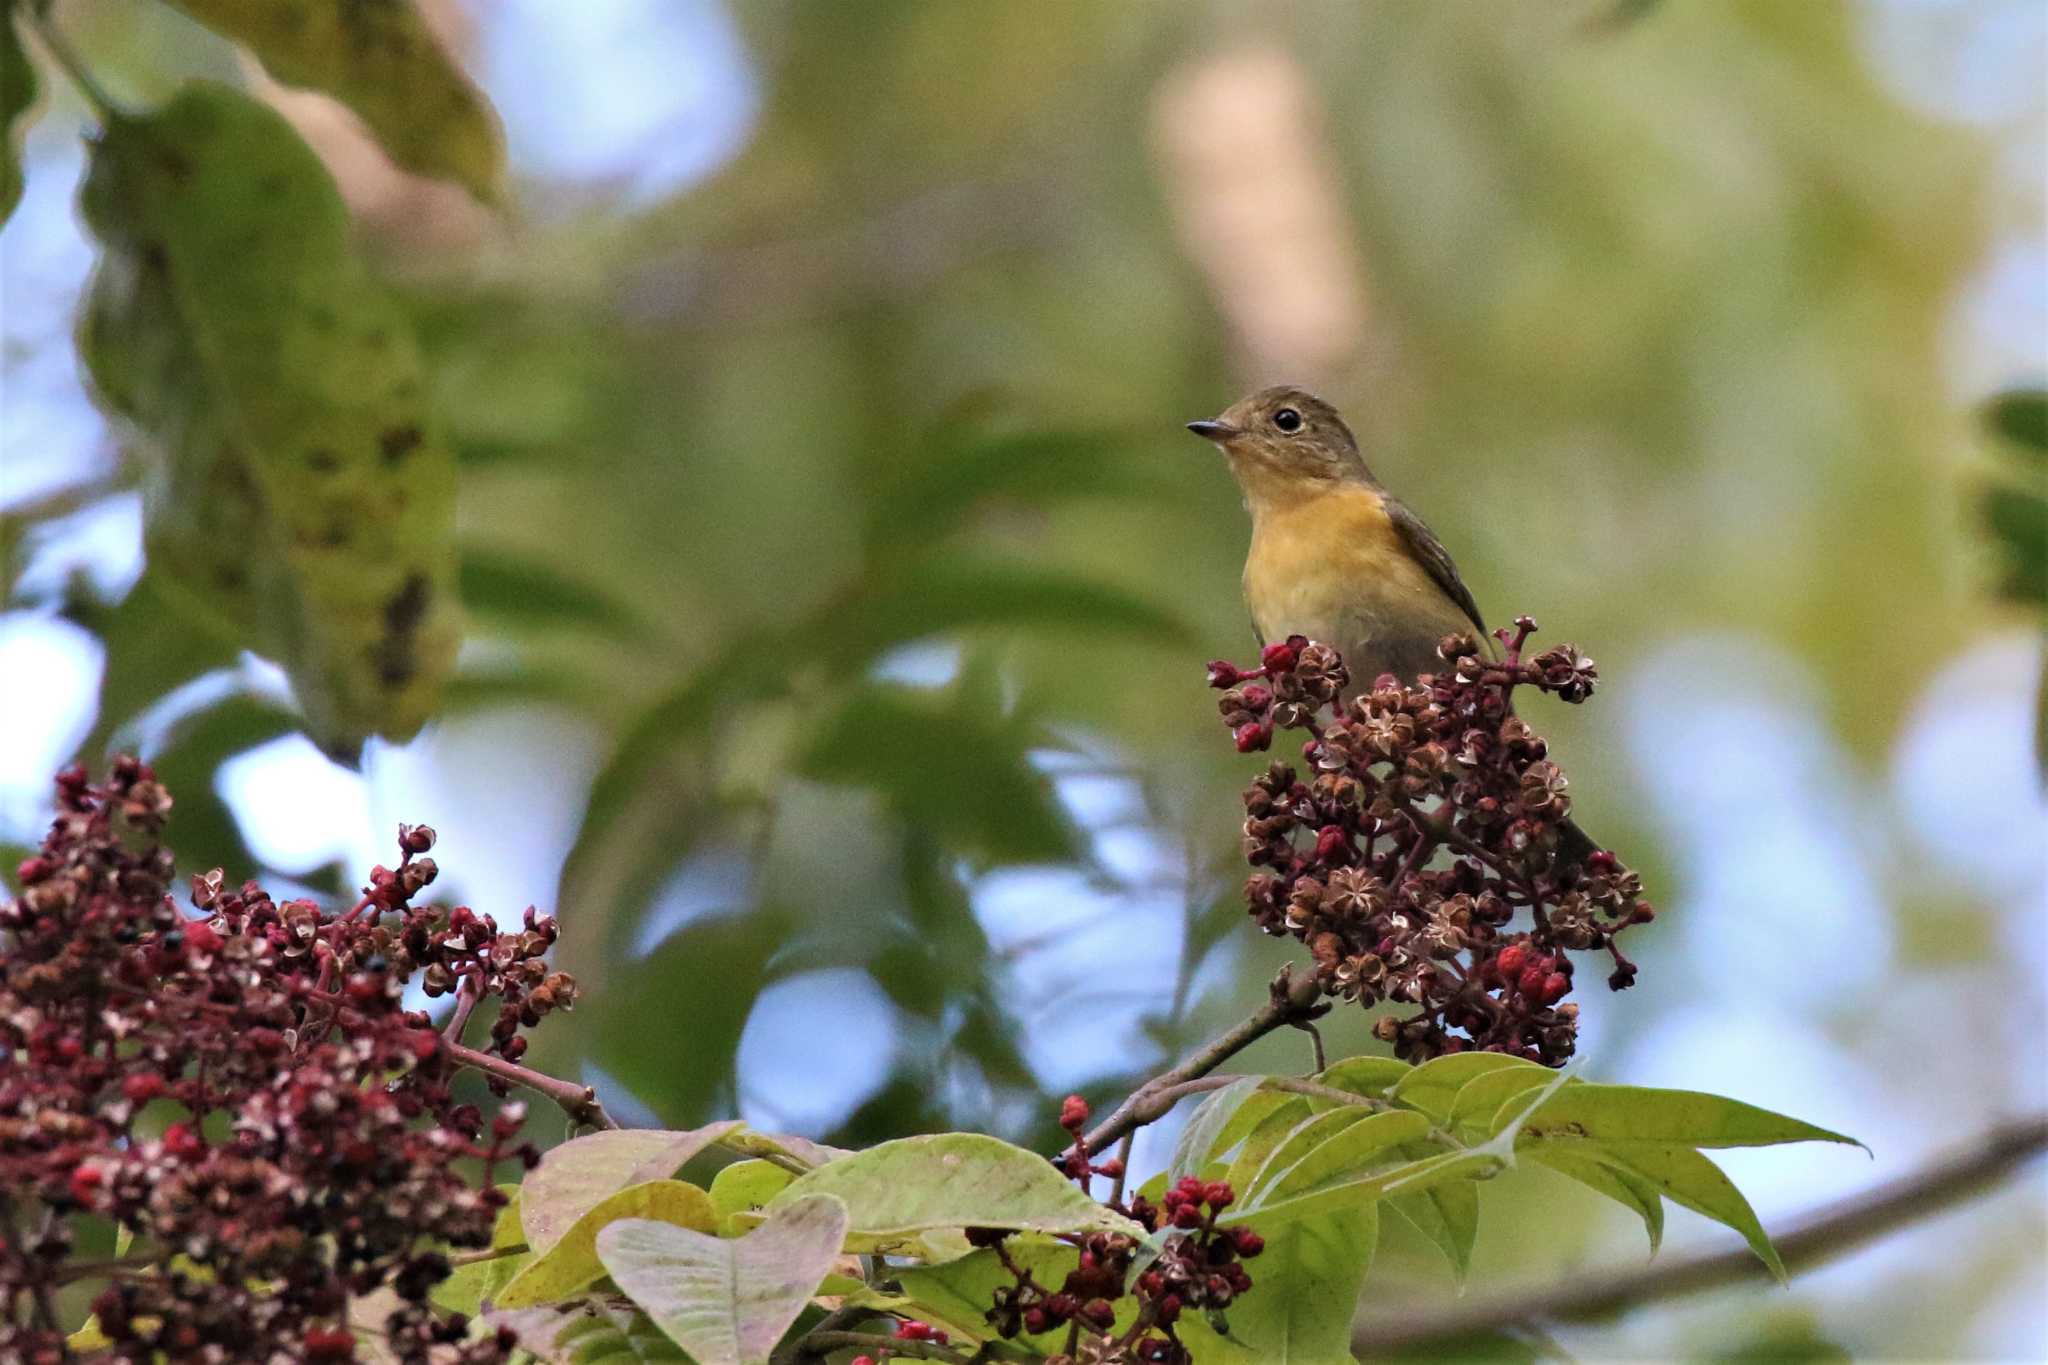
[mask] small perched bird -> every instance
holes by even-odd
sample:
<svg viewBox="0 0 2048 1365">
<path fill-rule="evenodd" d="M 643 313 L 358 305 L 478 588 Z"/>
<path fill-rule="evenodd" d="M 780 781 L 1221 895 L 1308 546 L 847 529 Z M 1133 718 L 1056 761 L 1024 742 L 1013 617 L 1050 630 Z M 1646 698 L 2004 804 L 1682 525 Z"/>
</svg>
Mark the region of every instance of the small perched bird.
<svg viewBox="0 0 2048 1365">
<path fill-rule="evenodd" d="M 1247 396 L 1214 419 L 1188 423 L 1189 430 L 1216 443 L 1226 455 L 1252 518 L 1252 537 L 1243 576 L 1244 597 L 1261 644 L 1297 633 L 1330 644 L 1342 653 L 1351 677 L 1351 693 L 1366 690 L 1383 671 L 1408 682 L 1440 665 L 1436 647 L 1446 635 L 1474 633 L 1486 644 L 1486 631 L 1479 611 L 1448 552 L 1418 516 L 1384 490 L 1365 463 L 1354 436 L 1334 408 L 1300 388 L 1276 385 Z"/>
<path fill-rule="evenodd" d="M 1365 463 L 1352 432 L 1332 406 L 1298 387 L 1276 385 L 1249 395 L 1216 418 L 1188 423 L 1189 430 L 1217 444 L 1227 457 L 1252 519 L 1252 536 L 1243 576 L 1244 596 L 1261 645 L 1298 633 L 1339 649 L 1350 675 L 1346 698 L 1369 689 L 1382 672 L 1409 683 L 1441 666 L 1437 645 L 1449 634 L 1474 634 L 1490 648 L 1481 613 L 1448 552 L 1420 518 L 1383 488 Z M 1568 820 L 1563 851 L 1572 862 L 1582 862 L 1596 844 Z"/>
</svg>

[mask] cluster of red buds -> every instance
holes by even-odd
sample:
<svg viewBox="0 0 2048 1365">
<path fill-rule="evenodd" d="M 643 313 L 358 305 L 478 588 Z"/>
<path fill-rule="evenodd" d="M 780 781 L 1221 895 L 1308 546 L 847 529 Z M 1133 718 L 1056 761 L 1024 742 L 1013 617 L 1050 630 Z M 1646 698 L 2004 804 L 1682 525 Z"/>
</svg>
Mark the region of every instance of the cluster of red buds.
<svg viewBox="0 0 2048 1365">
<path fill-rule="evenodd" d="M 1450 636 L 1439 645 L 1445 668 L 1407 685 L 1387 674 L 1356 692 L 1336 650 L 1299 636 L 1267 647 L 1256 670 L 1212 662 L 1208 681 L 1224 691 L 1219 708 L 1241 752 L 1267 749 L 1278 729 L 1302 730 L 1305 774 L 1277 761 L 1245 790 L 1244 852 L 1254 871 L 1244 888 L 1251 916 L 1266 933 L 1296 937 L 1309 949 L 1324 994 L 1368 1006 L 1389 1002 L 1418 1011 L 1379 1018 L 1375 1033 L 1407 1061 L 1478 1048 L 1560 1066 L 1573 1053 L 1577 1027 L 1571 951 L 1604 950 L 1612 957 L 1611 988 L 1630 986 L 1637 970 L 1614 942 L 1622 929 L 1654 918 L 1637 875 L 1591 843 L 1572 821 L 1566 779 L 1512 703 L 1516 687 L 1530 687 L 1575 703 L 1592 695 L 1596 666 L 1568 645 L 1525 658 L 1532 619 L 1495 633 L 1504 648 L 1496 659 L 1469 636 Z"/>
<path fill-rule="evenodd" d="M 1184 1311 L 1203 1311 L 1219 1332 L 1228 1331 L 1223 1311 L 1253 1285 L 1243 1261 L 1263 1253 L 1264 1239 L 1247 1228 L 1218 1229 L 1215 1219 L 1236 1201 L 1231 1185 L 1188 1177 L 1163 1192 L 1157 1203 L 1137 1195 L 1125 1201 L 1113 1196 L 1109 1206 L 1151 1232 L 1176 1228 L 1148 1265 L 1137 1265 L 1145 1244 L 1136 1238 L 1111 1231 L 1066 1236 L 1079 1249 L 1076 1265 L 1054 1289 L 1010 1255 L 1005 1229 L 969 1229 L 968 1239 L 977 1246 L 993 1248 L 1011 1281 L 996 1288 L 986 1319 L 1004 1339 L 1070 1328 L 1090 1341 L 1084 1358 L 1096 1362 L 1145 1362 L 1160 1365 L 1189 1365 L 1191 1357 L 1175 1331 Z M 1081 1132 L 1091 1114 L 1082 1098 L 1070 1095 L 1062 1105 L 1061 1122 L 1074 1138 L 1074 1147 L 1054 1163 L 1087 1189 L 1091 1173 L 1121 1180 L 1122 1162 L 1087 1164 Z M 1110 1336 L 1119 1315 L 1118 1302 L 1128 1294 L 1136 1308 L 1122 1333 Z"/>
<path fill-rule="evenodd" d="M 192 879 L 192 913 L 171 898 L 172 857 L 158 839 L 172 800 L 145 764 L 121 758 L 103 786 L 75 767 L 57 778 L 58 815 L 39 852 L 18 867 L 19 898 L 0 907 L 0 1359 L 37 1364 L 71 1359 L 58 1306 L 99 1285 L 90 1302 L 107 1357 L 120 1360 L 354 1360 L 358 1331 L 374 1332 L 382 1356 L 406 1362 L 498 1362 L 512 1353 L 510 1334 L 473 1340 L 466 1322 L 428 1309 L 428 1292 L 451 1272 L 450 1251 L 487 1247 L 503 1197 L 495 1173 L 532 1166 L 537 1152 L 519 1140 L 520 1106 L 504 1106 L 490 1120 L 451 1091 L 457 1070 L 481 1063 L 504 1069 L 523 1043 L 516 1030 L 573 998 L 573 983 L 542 963 L 555 928 L 529 911 L 523 929 L 501 932 L 488 918 L 411 903 L 434 878 L 431 829 L 401 827 L 399 868 L 377 870 L 355 907 L 337 915 L 307 900 L 274 901 L 253 883 L 230 892 L 217 872 Z M 111 1261 L 72 1258 L 85 1215 L 116 1221 L 134 1241 Z M 458 995 L 454 1015 L 441 1029 L 402 999 L 413 979 Z M 472 1007 L 495 995 L 505 1002 L 487 1054 L 460 1041 Z M 350 1324 L 350 1303 L 383 1290 L 396 1305 L 382 1323 Z"/>
</svg>

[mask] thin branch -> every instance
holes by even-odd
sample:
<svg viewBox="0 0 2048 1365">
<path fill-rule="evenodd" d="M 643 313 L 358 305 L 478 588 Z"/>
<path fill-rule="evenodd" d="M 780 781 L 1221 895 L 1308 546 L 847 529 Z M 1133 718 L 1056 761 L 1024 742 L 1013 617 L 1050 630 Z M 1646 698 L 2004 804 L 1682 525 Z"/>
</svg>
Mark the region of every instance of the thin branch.
<svg viewBox="0 0 2048 1365">
<path fill-rule="evenodd" d="M 1526 1297 L 1455 1307 L 1445 1312 L 1364 1323 L 1353 1333 L 1353 1353 L 1366 1358 L 1522 1324 L 1592 1319 L 1660 1300 L 1769 1278 L 1769 1271 L 1746 1247 L 1618 1274 L 1591 1273 L 1570 1283 Z M 1973 1145 L 1908 1176 L 1805 1216 L 1775 1242 L 1788 1271 L 1808 1268 L 1985 1192 L 2048 1148 L 2048 1113 L 2002 1125 L 1981 1136 Z"/>
<path fill-rule="evenodd" d="M 1098 1153 L 1126 1133 L 1155 1121 L 1169 1112 L 1178 1096 L 1167 1097 L 1174 1086 L 1206 1076 L 1230 1058 L 1275 1029 L 1311 1020 L 1326 1011 L 1312 972 L 1295 978 L 1291 967 L 1284 967 L 1272 983 L 1268 1001 L 1260 1009 L 1168 1071 L 1146 1082 L 1124 1100 L 1110 1116 L 1084 1139 L 1087 1152 Z"/>
<path fill-rule="evenodd" d="M 573 1121 L 604 1129 L 616 1129 L 622 1126 L 604 1110 L 591 1087 L 559 1079 L 481 1051 L 454 1042 L 444 1042 L 443 1047 L 455 1062 L 538 1093 L 555 1102 Z"/>
</svg>

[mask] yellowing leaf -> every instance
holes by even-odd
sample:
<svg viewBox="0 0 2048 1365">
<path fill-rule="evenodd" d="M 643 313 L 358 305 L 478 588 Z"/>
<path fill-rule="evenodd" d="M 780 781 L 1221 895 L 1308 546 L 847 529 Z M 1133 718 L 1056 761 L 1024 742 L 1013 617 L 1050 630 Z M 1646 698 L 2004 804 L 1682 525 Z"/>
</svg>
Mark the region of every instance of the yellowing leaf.
<svg viewBox="0 0 2048 1365">
<path fill-rule="evenodd" d="M 520 1211 L 525 1238 L 538 1251 L 547 1251 L 588 1211 L 612 1194 L 631 1185 L 668 1178 L 705 1147 L 740 1128 L 736 1121 L 722 1121 L 699 1129 L 679 1131 L 635 1129 L 606 1131 L 587 1135 L 550 1149 L 523 1184 Z"/>
<path fill-rule="evenodd" d="M 80 343 L 101 403 L 147 438 L 146 537 L 154 582 L 202 604 L 247 647 L 277 659 L 289 673 L 312 736 L 331 752 L 350 757 L 369 734 L 408 739 L 434 711 L 460 638 L 452 541 L 454 463 L 429 421 L 419 357 L 401 312 L 373 283 L 352 249 L 348 216 L 324 167 L 276 112 L 229 88 L 194 82 L 158 113 L 107 119 L 81 196 L 84 218 L 105 249 L 87 304 Z"/>
<path fill-rule="evenodd" d="M 496 1305 L 506 1308 L 529 1307 L 568 1297 L 601 1279 L 606 1271 L 597 1254 L 597 1236 L 607 1225 L 622 1219 L 648 1220 L 715 1234 L 719 1218 L 707 1194 L 699 1187 L 680 1181 L 657 1180 L 640 1183 L 611 1195 L 587 1210 L 553 1245 L 513 1277 L 496 1296 Z"/>
<path fill-rule="evenodd" d="M 272 76 L 287 84 L 315 88 L 334 96 L 360 116 L 395 163 L 418 174 L 459 182 L 487 204 L 503 198 L 504 156 L 501 129 L 488 101 L 441 47 L 411 0 L 171 0 L 192 17 L 250 48 Z"/>
</svg>

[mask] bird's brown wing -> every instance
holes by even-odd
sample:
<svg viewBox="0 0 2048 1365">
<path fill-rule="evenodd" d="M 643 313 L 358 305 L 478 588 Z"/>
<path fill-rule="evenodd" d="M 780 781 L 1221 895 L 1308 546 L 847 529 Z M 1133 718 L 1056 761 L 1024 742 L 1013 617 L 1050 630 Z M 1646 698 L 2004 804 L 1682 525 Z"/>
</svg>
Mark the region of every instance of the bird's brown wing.
<svg viewBox="0 0 2048 1365">
<path fill-rule="evenodd" d="M 1416 514 L 1396 499 L 1389 496 L 1384 499 L 1385 511 L 1391 523 L 1415 559 L 1424 566 L 1434 580 L 1461 609 L 1478 631 L 1481 643 L 1485 644 L 1486 628 L 1478 608 L 1447 550 Z"/>
</svg>

